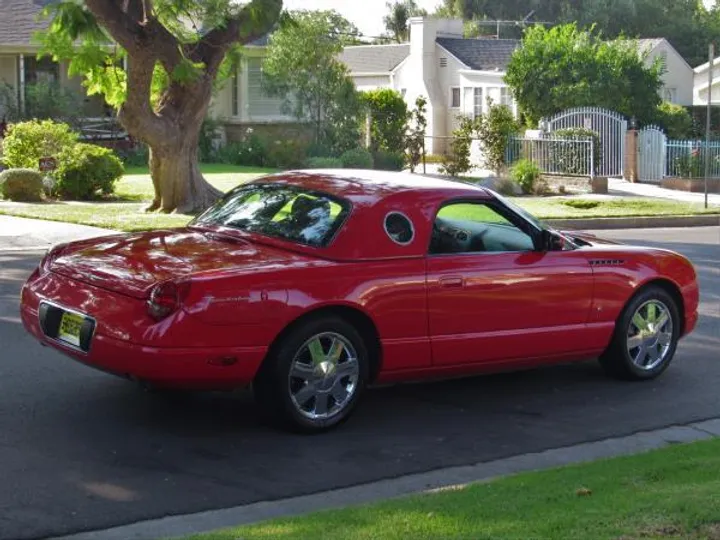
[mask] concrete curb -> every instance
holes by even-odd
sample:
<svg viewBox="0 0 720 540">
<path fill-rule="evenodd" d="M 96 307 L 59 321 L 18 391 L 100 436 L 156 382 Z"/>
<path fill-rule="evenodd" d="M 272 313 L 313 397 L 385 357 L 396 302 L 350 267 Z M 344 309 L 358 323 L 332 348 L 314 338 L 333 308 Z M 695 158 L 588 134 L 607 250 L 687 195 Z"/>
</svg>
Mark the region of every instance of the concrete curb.
<svg viewBox="0 0 720 540">
<path fill-rule="evenodd" d="M 624 217 L 611 218 L 565 219 L 553 219 L 543 220 L 549 225 L 558 229 L 581 230 L 600 230 L 646 228 L 700 227 L 715 226 L 720 226 L 720 215 L 666 216 Z"/>
<path fill-rule="evenodd" d="M 675 426 L 561 448 L 517 456 L 469 466 L 455 467 L 379 481 L 373 483 L 281 500 L 262 502 L 220 510 L 168 517 L 107 529 L 54 538 L 54 540 L 147 540 L 188 535 L 282 517 L 288 517 L 315 511 L 368 503 L 380 500 L 477 482 L 526 471 L 537 470 L 648 451 L 679 443 L 684 443 L 720 437 L 720 417 L 685 425 Z"/>
</svg>

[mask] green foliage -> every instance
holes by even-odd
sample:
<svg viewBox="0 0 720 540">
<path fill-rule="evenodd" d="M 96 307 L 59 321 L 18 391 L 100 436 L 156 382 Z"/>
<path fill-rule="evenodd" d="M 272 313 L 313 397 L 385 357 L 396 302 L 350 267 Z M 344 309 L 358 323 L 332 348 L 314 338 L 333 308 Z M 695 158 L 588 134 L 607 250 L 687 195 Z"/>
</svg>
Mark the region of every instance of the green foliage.
<svg viewBox="0 0 720 540">
<path fill-rule="evenodd" d="M 403 170 L 405 163 L 405 154 L 401 152 L 390 152 L 383 150 L 378 150 L 373 153 L 374 168 L 378 170 L 399 171 Z"/>
<path fill-rule="evenodd" d="M 406 140 L 407 148 L 407 161 L 411 172 L 414 172 L 416 168 L 422 161 L 425 154 L 425 141 L 427 126 L 426 111 L 427 101 L 425 97 L 419 96 L 416 100 L 414 109 L 411 114 L 411 123 L 412 127 L 410 130 Z"/>
<path fill-rule="evenodd" d="M 694 178 L 703 177 L 705 164 L 704 152 L 699 149 L 695 149 L 695 150 L 687 154 L 684 153 L 674 158 L 671 168 L 670 174 L 682 178 Z"/>
<path fill-rule="evenodd" d="M 299 11 L 293 13 L 294 23 L 281 28 L 272 35 L 263 66 L 265 90 L 271 95 L 284 98 L 283 110 L 299 119 L 310 123 L 315 130 L 315 143 L 325 143 L 332 147 L 334 152 L 339 153 L 357 145 L 360 137 L 360 127 L 363 106 L 347 69 L 337 58 L 343 47 L 344 35 L 358 31 L 335 11 Z"/>
<path fill-rule="evenodd" d="M 664 101 L 658 108 L 657 113 L 656 122 L 665 132 L 669 139 L 688 139 L 693 137 L 693 118 L 685 107 Z"/>
<path fill-rule="evenodd" d="M 43 186 L 42 175 L 36 170 L 20 168 L 8 169 L 0 173 L 0 193 L 4 198 L 12 201 L 25 202 L 37 202 L 42 200 Z"/>
<path fill-rule="evenodd" d="M 358 147 L 343 153 L 340 158 L 345 168 L 354 169 L 373 169 L 373 157 L 371 153 L 364 148 Z"/>
<path fill-rule="evenodd" d="M 77 134 L 73 132 L 67 124 L 57 123 L 50 120 L 30 120 L 32 121 L 11 124 L 3 141 L 3 159 L 6 165 L 11 168 L 28 168 L 37 169 L 39 165 L 39 159 L 45 157 L 58 157 L 61 152 L 75 144 L 77 140 Z"/>
<path fill-rule="evenodd" d="M 61 198 L 73 200 L 91 200 L 101 195 L 108 195 L 113 193 L 115 184 L 125 172 L 122 162 L 110 149 L 90 144 L 79 143 L 62 151 L 59 156 L 59 165 L 54 174 L 56 180 L 55 191 Z"/>
<path fill-rule="evenodd" d="M 587 157 L 587 148 L 577 145 L 570 145 L 558 142 L 552 145 L 550 149 L 550 159 L 559 164 L 559 170 L 567 174 L 588 174 Z M 601 139 L 598 133 L 592 130 L 584 128 L 567 128 L 554 131 L 552 136 L 561 139 L 582 141 L 591 140 L 593 148 L 593 172 L 597 173 L 601 162 L 603 149 Z"/>
<path fill-rule="evenodd" d="M 455 177 L 470 170 L 471 166 L 470 159 L 470 145 L 477 126 L 474 120 L 468 117 L 460 116 L 458 118 L 460 125 L 457 129 L 453 131 L 453 138 L 450 144 L 449 152 L 444 157 L 440 170 L 445 174 Z"/>
<path fill-rule="evenodd" d="M 215 142 L 217 138 L 217 131 L 221 124 L 218 120 L 210 117 L 206 117 L 201 126 L 199 137 L 199 156 L 201 162 L 210 162 L 214 161 L 215 155 Z"/>
<path fill-rule="evenodd" d="M 26 86 L 25 107 L 24 117 L 28 119 L 50 119 L 76 125 L 83 114 L 83 98 L 79 93 L 64 87 L 58 82 L 38 82 Z"/>
<path fill-rule="evenodd" d="M 398 43 L 402 43 L 409 40 L 409 32 L 408 21 L 410 17 L 427 15 L 426 11 L 418 6 L 415 0 L 396 0 L 393 2 L 386 2 L 386 6 L 388 10 L 388 14 L 383 18 L 383 22 L 387 31 L 394 40 Z"/>
<path fill-rule="evenodd" d="M 267 154 L 263 166 L 277 168 L 295 168 L 303 166 L 306 156 L 307 143 L 303 140 L 296 138 L 284 138 L 265 143 L 265 146 Z"/>
<path fill-rule="evenodd" d="M 16 89 L 8 83 L 0 82 L 0 111 L 4 111 L 0 119 L 1 122 L 4 118 L 7 122 L 11 122 L 20 120 L 21 116 L 18 102 Z"/>
<path fill-rule="evenodd" d="M 595 200 L 581 199 L 570 199 L 562 201 L 562 204 L 572 208 L 580 209 L 584 210 L 596 208 L 600 205 L 600 201 Z"/>
<path fill-rule="evenodd" d="M 542 118 L 572 107 L 587 106 L 597 106 L 614 110 L 628 117 L 634 116 L 642 123 L 649 123 L 654 119 L 660 100 L 658 92 L 661 86 L 661 69 L 658 63 L 649 68 L 645 67 L 635 42 L 628 40 L 607 41 L 600 35 L 592 31 L 581 31 L 574 23 L 550 28 L 538 26 L 527 29 L 523 39 L 523 45 L 514 52 L 507 69 L 505 80 L 512 89 L 519 105 L 529 122 L 535 124 Z"/>
<path fill-rule="evenodd" d="M 499 172 L 505 165 L 507 145 L 510 137 L 517 134 L 519 130 L 519 126 L 510 108 L 504 105 L 494 105 L 490 103 L 489 111 L 477 123 L 477 133 L 483 148 L 486 166 L 494 171 Z"/>
<path fill-rule="evenodd" d="M 514 164 L 511 168 L 510 171 L 513 181 L 519 185 L 524 193 L 529 194 L 534 193 L 542 172 L 535 163 L 527 159 L 521 159 Z"/>
<path fill-rule="evenodd" d="M 343 168 L 343 163 L 340 158 L 328 157 L 311 157 L 306 160 L 305 167 L 309 169 L 336 169 Z"/>
<path fill-rule="evenodd" d="M 405 139 L 409 117 L 407 106 L 405 101 L 398 91 L 387 88 L 383 88 L 365 92 L 361 95 L 371 117 L 371 149 L 376 150 L 382 150 L 390 152 L 401 152 L 405 147 Z"/>
<path fill-rule="evenodd" d="M 268 153 L 267 144 L 265 140 L 256 134 L 252 134 L 244 140 L 229 143 L 217 151 L 216 155 L 216 159 L 221 163 L 236 165 L 253 166 L 264 167 L 268 160 Z"/>
<path fill-rule="evenodd" d="M 133 149 L 117 152 L 118 156 L 126 167 L 131 167 L 144 166 L 148 165 L 149 157 L 149 147 L 143 143 L 137 143 Z"/>
</svg>

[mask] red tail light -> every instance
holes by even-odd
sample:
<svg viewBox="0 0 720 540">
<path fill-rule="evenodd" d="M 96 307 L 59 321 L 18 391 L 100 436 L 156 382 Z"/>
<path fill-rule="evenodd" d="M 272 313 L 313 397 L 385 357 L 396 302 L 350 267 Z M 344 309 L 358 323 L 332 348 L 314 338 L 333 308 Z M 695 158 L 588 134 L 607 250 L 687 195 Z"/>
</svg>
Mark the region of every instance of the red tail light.
<svg viewBox="0 0 720 540">
<path fill-rule="evenodd" d="M 189 292 L 190 284 L 186 282 L 178 283 L 169 281 L 157 285 L 153 289 L 147 304 L 149 315 L 157 321 L 162 320 L 178 310 Z"/>
</svg>

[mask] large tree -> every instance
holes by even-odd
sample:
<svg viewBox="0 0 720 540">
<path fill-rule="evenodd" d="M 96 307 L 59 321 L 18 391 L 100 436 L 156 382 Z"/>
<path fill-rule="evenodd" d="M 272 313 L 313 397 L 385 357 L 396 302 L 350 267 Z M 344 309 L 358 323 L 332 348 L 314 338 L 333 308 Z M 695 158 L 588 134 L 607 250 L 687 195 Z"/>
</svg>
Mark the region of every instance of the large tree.
<svg viewBox="0 0 720 540">
<path fill-rule="evenodd" d="M 409 32 L 408 21 L 410 17 L 427 15 L 426 11 L 418 6 L 415 0 L 396 0 L 393 2 L 387 2 L 386 5 L 388 12 L 383 20 L 386 30 L 397 43 L 402 43 L 409 40 Z"/>
<path fill-rule="evenodd" d="M 332 11 L 293 11 L 292 16 L 293 24 L 287 25 L 272 34 L 263 68 L 265 88 L 270 94 L 286 98 L 283 107 L 286 112 L 314 127 L 315 143 L 339 153 L 358 144 L 359 134 L 359 116 L 362 104 L 346 66 L 338 58 L 344 45 L 354 42 L 358 33 L 357 29 L 339 14 Z"/>
<path fill-rule="evenodd" d="M 657 63 L 647 68 L 634 42 L 626 40 L 607 41 L 596 33 L 579 30 L 574 23 L 547 29 L 539 25 L 528 29 L 523 39 L 523 45 L 514 52 L 507 69 L 505 80 L 512 89 L 522 111 L 531 123 L 565 109 L 580 106 L 600 106 L 617 111 L 629 117 L 634 116 L 641 122 L 650 122 L 655 118 L 660 100 L 658 92 L 661 86 L 661 66 Z"/>
<path fill-rule="evenodd" d="M 282 0 L 254 0 L 240 4 L 230 0 L 87 0 L 82 2 L 69 0 L 49 5 L 45 13 L 53 19 L 44 38 L 44 50 L 57 59 L 70 60 L 70 74 L 84 75 L 89 93 L 102 93 L 109 103 L 118 107 L 118 118 L 129 134 L 150 146 L 150 169 L 155 190 L 154 200 L 148 209 L 166 212 L 193 212 L 206 208 L 222 194 L 203 179 L 198 163 L 198 144 L 201 125 L 207 115 L 215 83 L 234 67 L 239 47 L 268 33 L 281 20 Z"/>
</svg>

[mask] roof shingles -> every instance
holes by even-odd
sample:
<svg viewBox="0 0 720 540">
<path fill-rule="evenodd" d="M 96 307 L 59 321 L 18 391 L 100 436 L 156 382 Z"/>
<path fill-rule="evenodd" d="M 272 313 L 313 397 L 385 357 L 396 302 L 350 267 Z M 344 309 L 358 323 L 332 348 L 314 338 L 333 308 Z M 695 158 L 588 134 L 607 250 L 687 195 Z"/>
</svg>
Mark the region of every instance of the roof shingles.
<svg viewBox="0 0 720 540">
<path fill-rule="evenodd" d="M 410 48 L 409 44 L 393 44 L 391 45 L 373 45 L 353 46 L 345 47 L 340 55 L 339 59 L 348 66 L 351 73 L 389 73 L 399 65 L 410 54 Z"/>
<path fill-rule="evenodd" d="M 453 55 L 470 69 L 486 71 L 505 70 L 515 49 L 520 45 L 520 41 L 511 39 L 487 39 L 437 38 L 437 43 Z"/>
<path fill-rule="evenodd" d="M 48 21 L 38 21 L 38 16 L 43 7 L 48 4 L 52 0 L 0 0 L 0 45 L 20 46 L 32 44 L 33 33 L 46 29 Z"/>
</svg>

